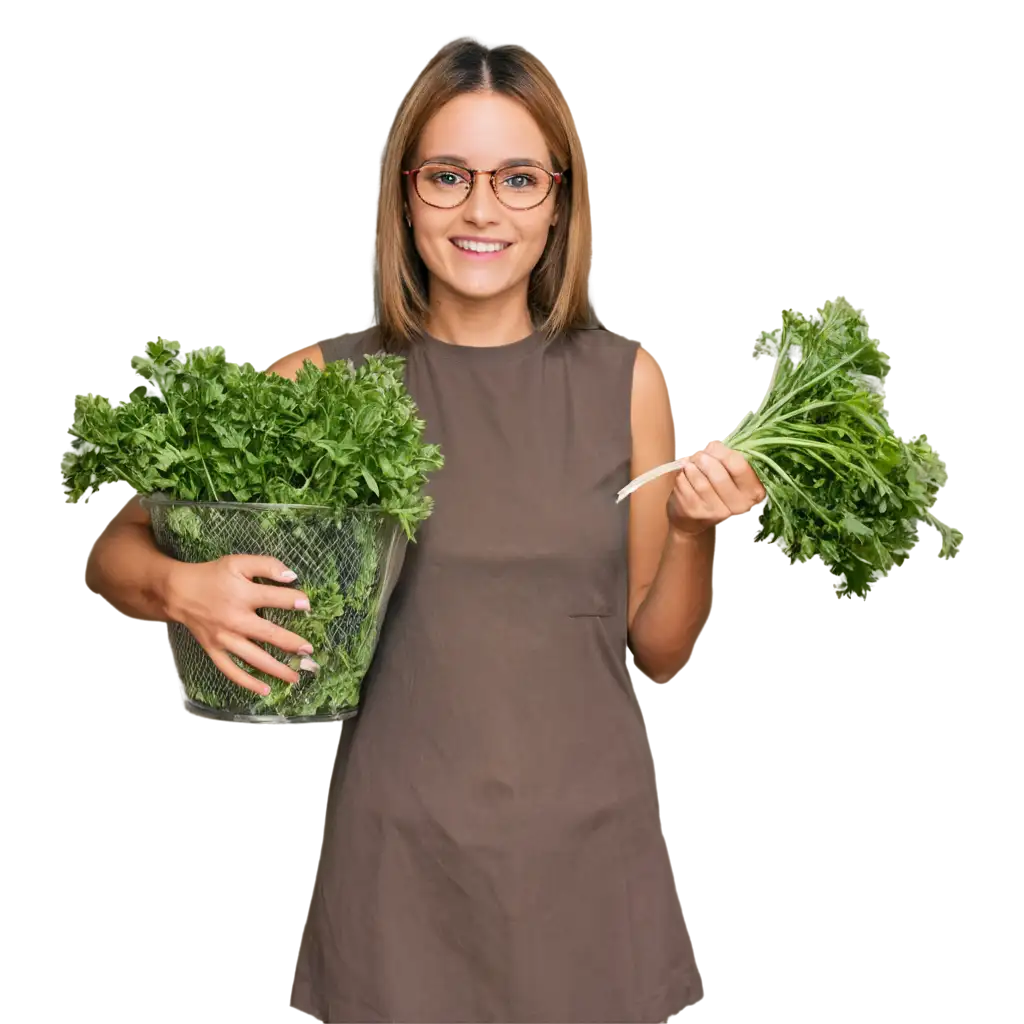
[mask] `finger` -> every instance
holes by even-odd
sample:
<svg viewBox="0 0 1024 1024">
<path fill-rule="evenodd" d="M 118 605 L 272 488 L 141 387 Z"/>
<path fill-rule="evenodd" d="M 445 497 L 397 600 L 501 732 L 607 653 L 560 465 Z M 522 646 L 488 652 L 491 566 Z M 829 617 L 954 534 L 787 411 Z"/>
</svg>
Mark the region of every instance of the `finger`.
<svg viewBox="0 0 1024 1024">
<path fill-rule="evenodd" d="M 750 503 L 719 458 L 703 450 L 694 457 L 695 462 L 710 482 L 718 498 L 730 514 L 737 514 L 747 511 Z"/>
<path fill-rule="evenodd" d="M 255 641 L 269 644 L 283 651 L 307 655 L 314 655 L 313 645 L 303 637 L 254 612 L 242 628 L 236 631 L 241 635 Z"/>
<path fill-rule="evenodd" d="M 301 680 L 298 672 L 283 663 L 253 642 L 241 636 L 235 636 L 227 642 L 226 649 L 256 669 L 278 678 L 287 683 L 294 684 Z M 311 659 L 303 658 L 302 662 L 311 671 L 320 667 Z"/>
<path fill-rule="evenodd" d="M 766 497 L 766 490 L 744 454 L 738 451 L 728 448 L 719 441 L 711 441 L 705 451 L 719 459 L 748 503 L 752 500 L 755 504 Z"/>
<path fill-rule="evenodd" d="M 731 514 L 731 511 L 718 495 L 712 483 L 699 462 L 699 458 L 703 453 L 697 453 L 684 468 L 688 480 L 702 504 L 705 519 L 715 517 L 724 518 Z"/>
<path fill-rule="evenodd" d="M 297 578 L 297 574 L 286 566 L 281 560 L 271 556 L 248 554 L 233 554 L 222 557 L 225 562 L 233 572 L 250 580 L 256 577 L 291 582 Z"/>
<path fill-rule="evenodd" d="M 267 695 L 270 691 L 270 687 L 253 677 L 234 662 L 223 649 L 211 649 L 204 647 L 216 667 L 230 680 L 243 688 L 250 690 L 260 695 Z"/>
<path fill-rule="evenodd" d="M 678 502 L 685 513 L 692 518 L 703 518 L 708 512 L 701 498 L 696 492 L 685 471 L 686 463 L 682 467 L 674 479 L 674 491 Z"/>
<path fill-rule="evenodd" d="M 305 592 L 296 588 L 253 583 L 250 593 L 253 609 L 257 608 L 270 607 L 284 609 L 310 611 L 310 604 L 308 596 Z"/>
</svg>

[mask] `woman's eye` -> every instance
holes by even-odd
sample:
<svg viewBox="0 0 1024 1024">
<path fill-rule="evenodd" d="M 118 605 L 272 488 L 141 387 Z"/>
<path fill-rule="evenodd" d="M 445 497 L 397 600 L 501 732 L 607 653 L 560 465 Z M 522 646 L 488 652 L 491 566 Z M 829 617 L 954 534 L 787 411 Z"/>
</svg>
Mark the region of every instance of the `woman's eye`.
<svg viewBox="0 0 1024 1024">
<path fill-rule="evenodd" d="M 511 182 L 515 179 L 522 179 L 522 184 L 513 187 L 519 188 L 528 187 L 534 183 L 534 179 L 529 175 L 521 173 L 517 173 L 505 179 L 505 185 Z"/>
</svg>

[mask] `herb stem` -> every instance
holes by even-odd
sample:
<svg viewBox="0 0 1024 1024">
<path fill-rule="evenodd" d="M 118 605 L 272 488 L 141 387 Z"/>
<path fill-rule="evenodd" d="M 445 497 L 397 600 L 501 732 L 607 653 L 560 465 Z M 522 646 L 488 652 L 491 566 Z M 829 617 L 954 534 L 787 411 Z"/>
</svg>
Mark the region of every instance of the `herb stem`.
<svg viewBox="0 0 1024 1024">
<path fill-rule="evenodd" d="M 774 412 L 788 403 L 797 395 L 822 380 L 834 374 L 842 366 L 856 358 L 860 353 L 869 348 L 871 344 L 865 344 L 853 352 L 827 367 L 822 372 L 783 395 L 764 411 L 762 415 L 766 419 Z"/>
<path fill-rule="evenodd" d="M 198 434 L 198 421 L 194 419 L 193 426 L 196 443 L 196 448 L 200 458 L 206 476 L 210 491 L 210 501 L 217 501 L 217 495 L 204 458 L 202 452 Z"/>
<path fill-rule="evenodd" d="M 798 493 L 799 493 L 810 506 L 817 510 L 824 520 L 834 527 L 838 529 L 838 525 L 817 502 L 812 499 L 776 462 L 762 452 L 754 450 L 748 452 L 751 458 L 763 461 L 767 464 Z"/>
</svg>

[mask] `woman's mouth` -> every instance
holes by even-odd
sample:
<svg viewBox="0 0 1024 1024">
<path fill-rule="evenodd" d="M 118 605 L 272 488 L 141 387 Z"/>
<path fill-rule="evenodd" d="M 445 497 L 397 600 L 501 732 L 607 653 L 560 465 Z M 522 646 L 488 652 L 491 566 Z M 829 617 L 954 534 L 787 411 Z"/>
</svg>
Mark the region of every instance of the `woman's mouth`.
<svg viewBox="0 0 1024 1024">
<path fill-rule="evenodd" d="M 454 247 L 465 257 L 475 260 L 484 260 L 497 258 L 509 248 L 513 243 L 484 243 L 450 239 Z"/>
</svg>

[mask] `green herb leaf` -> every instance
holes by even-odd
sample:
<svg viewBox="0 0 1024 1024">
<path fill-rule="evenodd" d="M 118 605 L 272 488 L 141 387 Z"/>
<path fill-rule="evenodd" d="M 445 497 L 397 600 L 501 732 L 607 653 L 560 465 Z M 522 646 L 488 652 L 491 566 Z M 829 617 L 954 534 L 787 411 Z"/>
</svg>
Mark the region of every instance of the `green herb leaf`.
<svg viewBox="0 0 1024 1024">
<path fill-rule="evenodd" d="M 905 443 L 890 430 L 884 405 L 884 380 L 889 370 L 888 357 L 868 335 L 868 323 L 841 296 L 818 310 L 819 321 L 786 310 L 781 331 L 763 332 L 755 344 L 754 356 L 773 355 L 776 361 L 771 383 L 757 412 L 749 413 L 722 443 L 744 454 L 757 472 L 768 495 L 755 540 L 776 540 L 793 563 L 818 555 L 842 581 L 836 596 L 867 595 L 873 582 L 904 561 L 917 539 L 916 522 L 928 522 L 942 533 L 941 558 L 955 557 L 964 535 L 935 518 L 929 510 L 946 478 L 945 466 L 923 436 Z"/>
<path fill-rule="evenodd" d="M 72 448 L 62 459 L 64 486 L 70 503 L 94 492 L 101 484 L 124 479 L 142 494 L 160 490 L 175 498 L 187 500 L 378 506 L 398 517 L 408 538 L 414 540 L 415 526 L 431 514 L 432 502 L 423 492 L 428 473 L 444 465 L 438 446 L 423 442 L 424 423 L 403 383 L 405 358 L 391 354 L 369 355 L 357 370 L 350 360 L 330 362 L 323 371 L 307 359 L 293 380 L 226 361 L 223 347 L 197 349 L 178 359 L 179 342 L 158 338 L 130 362 L 138 374 L 155 385 L 159 394 L 148 394 L 145 384 L 132 391 L 128 401 L 115 408 L 102 396 L 76 396 Z"/>
</svg>

